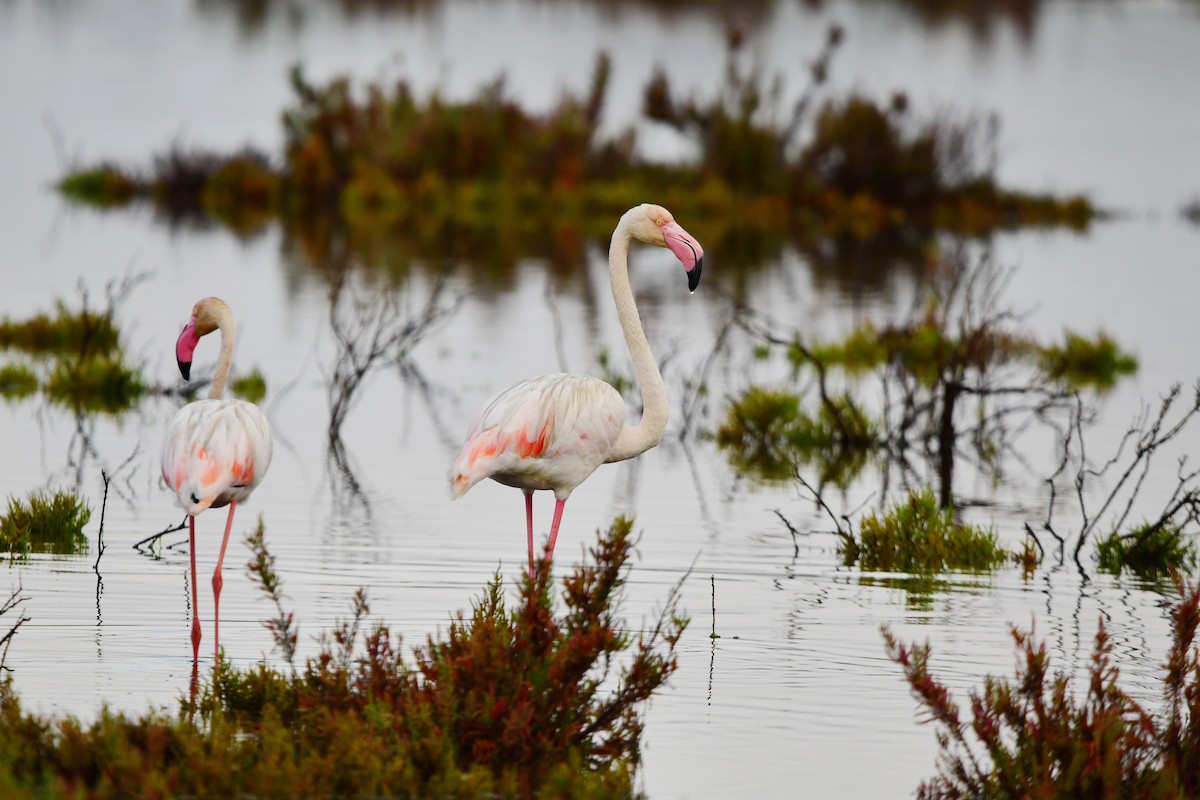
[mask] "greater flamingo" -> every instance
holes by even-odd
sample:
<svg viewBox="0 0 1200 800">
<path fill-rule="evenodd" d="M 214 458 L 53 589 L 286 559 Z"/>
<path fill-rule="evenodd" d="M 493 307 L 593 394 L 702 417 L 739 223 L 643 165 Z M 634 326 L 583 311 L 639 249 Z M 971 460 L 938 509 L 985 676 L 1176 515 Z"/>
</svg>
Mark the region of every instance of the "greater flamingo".
<svg viewBox="0 0 1200 800">
<path fill-rule="evenodd" d="M 198 650 L 201 637 L 198 609 L 195 544 L 195 516 L 208 508 L 229 507 L 224 535 L 212 581 L 214 596 L 214 652 L 219 658 L 219 599 L 222 586 L 222 565 L 237 503 L 247 498 L 263 477 L 270 463 L 272 452 L 271 434 L 266 418 L 254 404 L 239 399 L 221 399 L 230 372 L 234 340 L 234 322 L 228 305 L 218 298 L 209 297 L 196 302 L 191 317 L 176 342 L 177 363 L 184 380 L 189 379 L 193 353 L 200 338 L 216 330 L 221 332 L 221 352 L 208 399 L 190 402 L 176 414 L 165 433 L 161 450 L 162 476 L 188 515 L 192 597 L 192 638 L 194 662 L 198 661 Z"/>
<path fill-rule="evenodd" d="M 696 290 L 701 274 L 703 251 L 699 243 L 675 222 L 670 212 L 658 205 L 642 204 L 624 213 L 613 232 L 609 252 L 611 288 L 622 330 L 631 355 L 644 404 L 642 419 L 636 425 L 625 424 L 626 408 L 622 396 L 614 387 L 595 377 L 573 374 L 551 374 L 517 383 L 493 397 L 478 416 L 448 474 L 451 497 L 456 500 L 484 477 L 524 491 L 530 571 L 534 570 L 533 518 L 533 491 L 553 490 L 556 500 L 546 557 L 551 560 L 566 500 L 574 490 L 602 464 L 633 458 L 658 444 L 665 430 L 669 409 L 663 380 L 642 327 L 628 277 L 628 249 L 633 240 L 670 249 L 685 267 L 690 292 Z"/>
</svg>

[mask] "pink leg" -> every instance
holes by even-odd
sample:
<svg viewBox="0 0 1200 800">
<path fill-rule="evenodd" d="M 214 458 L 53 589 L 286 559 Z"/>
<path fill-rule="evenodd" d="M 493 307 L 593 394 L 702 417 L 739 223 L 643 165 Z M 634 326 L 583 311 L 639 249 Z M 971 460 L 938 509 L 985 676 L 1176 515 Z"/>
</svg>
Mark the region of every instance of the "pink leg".
<svg viewBox="0 0 1200 800">
<path fill-rule="evenodd" d="M 192 608 L 192 629 L 191 638 L 193 646 L 194 664 L 198 661 L 198 649 L 201 638 L 201 633 L 198 615 L 198 603 L 196 569 L 194 516 L 189 516 L 189 545 L 191 568 Z"/>
<path fill-rule="evenodd" d="M 527 529 L 528 554 L 529 558 L 529 572 L 532 577 L 534 570 L 534 549 L 533 526 L 533 495 L 532 491 L 525 491 L 525 498 Z"/>
<path fill-rule="evenodd" d="M 214 596 L 214 649 L 215 657 L 219 659 L 220 654 L 219 645 L 219 596 L 223 585 L 222 568 L 237 500 L 231 501 L 224 535 L 212 581 Z"/>
<path fill-rule="evenodd" d="M 553 553 L 558 532 L 566 500 L 564 499 L 557 500 L 553 518 L 546 558 L 548 562 L 552 560 Z"/>
</svg>

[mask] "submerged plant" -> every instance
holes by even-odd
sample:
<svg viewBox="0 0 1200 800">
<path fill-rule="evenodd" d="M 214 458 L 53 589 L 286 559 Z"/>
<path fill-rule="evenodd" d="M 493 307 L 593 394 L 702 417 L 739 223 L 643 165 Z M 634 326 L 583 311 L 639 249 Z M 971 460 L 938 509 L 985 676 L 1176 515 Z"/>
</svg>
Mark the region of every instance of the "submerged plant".
<svg viewBox="0 0 1200 800">
<path fill-rule="evenodd" d="M 1012 559 L 1013 555 L 1000 546 L 994 532 L 956 521 L 953 510 L 941 507 L 932 489 L 926 487 L 897 502 L 880 517 L 873 511 L 861 518 L 858 542 L 841 541 L 839 551 L 847 565 L 857 564 L 864 570 L 924 573 L 951 570 L 989 571 Z"/>
<path fill-rule="evenodd" d="M 86 553 L 89 544 L 82 530 L 90 519 L 91 510 L 85 501 L 72 492 L 57 491 L 49 493 L 38 491 L 31 493 L 24 501 L 9 497 L 7 512 L 0 519 L 0 545 L 12 558 L 30 553 L 77 554 Z"/>
<path fill-rule="evenodd" d="M 1065 800 L 1084 797 L 1177 798 L 1200 796 L 1200 649 L 1195 640 L 1200 621 L 1200 587 L 1176 576 L 1175 583 L 1179 595 L 1170 612 L 1173 637 L 1163 681 L 1164 708 L 1157 714 L 1148 711 L 1118 685 L 1119 671 L 1112 658 L 1113 646 L 1100 617 L 1087 686 L 1076 696 L 1069 673 L 1052 673 L 1045 642 L 1035 642 L 1033 631 L 1011 630 L 1019 658 L 1014 681 L 988 676 L 982 688 L 970 691 L 970 721 L 965 720 L 949 689 L 929 672 L 930 644 L 905 646 L 885 627 L 883 631 L 889 657 L 901 666 L 913 694 L 936 727 L 939 750 L 936 776 L 919 787 L 917 797 L 944 800 L 984 797 L 1034 797 Z"/>
<path fill-rule="evenodd" d="M 1114 532 L 1096 542 L 1096 554 L 1097 566 L 1103 572 L 1118 576 L 1125 569 L 1139 577 L 1152 580 L 1162 578 L 1175 571 L 1192 573 L 1197 567 L 1197 549 L 1193 540 L 1178 526 L 1171 524 L 1153 525 L 1146 523 L 1127 533 Z"/>
<path fill-rule="evenodd" d="M 676 647 L 687 621 L 677 614 L 678 586 L 649 630 L 636 635 L 616 613 L 634 540 L 630 520 L 620 519 L 591 551 L 591 560 L 563 579 L 561 608 L 554 607 L 548 569 L 522 581 L 518 599 L 509 607 L 497 576 L 470 610 L 408 657 L 401 653 L 401 640 L 381 622 L 368 629 L 369 606 L 363 591 L 355 596 L 351 616 L 321 638 L 318 654 L 286 672 L 263 664 L 240 669 L 223 660 L 195 698 L 184 700 L 178 718 L 154 711 L 134 719 L 105 710 L 89 725 L 71 718 L 52 720 L 22 711 L 10 684 L 0 688 L 0 795 L 52 797 L 203 796 L 224 797 L 633 797 L 645 702 L 676 669 Z M 283 597 L 259 524 L 253 571 L 277 605 Z M 288 615 L 273 631 L 286 644 L 293 625 Z"/>
</svg>

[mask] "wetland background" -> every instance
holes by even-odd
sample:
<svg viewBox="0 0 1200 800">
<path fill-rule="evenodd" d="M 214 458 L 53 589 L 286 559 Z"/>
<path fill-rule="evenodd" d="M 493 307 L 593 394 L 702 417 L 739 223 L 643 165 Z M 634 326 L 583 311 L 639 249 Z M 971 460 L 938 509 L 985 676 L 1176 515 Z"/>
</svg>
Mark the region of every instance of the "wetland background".
<svg viewBox="0 0 1200 800">
<path fill-rule="evenodd" d="M 913 119 L 994 117 L 999 123 L 980 151 L 1004 189 L 1087 198 L 1106 214 L 1084 226 L 1005 228 L 964 240 L 941 229 L 902 249 L 831 236 L 811 240 L 765 226 L 745 235 L 736 197 L 715 212 L 672 210 L 706 247 L 705 283 L 689 297 L 665 253 L 635 253 L 632 282 L 673 402 L 673 424 L 663 444 L 633 463 L 603 468 L 573 495 L 558 546 L 561 571 L 618 513 L 635 513 L 642 537 L 627 609 L 638 620 L 695 561 L 683 601 L 695 620 L 680 643 L 681 668 L 649 707 L 641 781 L 650 797 L 824 794 L 902 796 L 932 773 L 935 744 L 882 644 L 881 623 L 905 640 L 929 638 L 947 682 L 962 690 L 1012 666 L 1008 624 L 1035 620 L 1059 667 L 1085 668 L 1097 617 L 1104 616 L 1127 687 L 1153 702 L 1167 635 L 1160 585 L 1100 574 L 1085 551 L 1086 580 L 1072 562 L 949 576 L 916 591 L 904 576 L 843 566 L 829 518 L 793 480 L 764 484 L 738 470 L 712 437 L 730 402 L 755 384 L 814 390 L 780 352 L 756 361 L 760 339 L 728 323 L 738 303 L 781 335 L 837 341 L 863 325 L 900 324 L 922 308 L 948 253 L 1003 271 L 999 301 L 1038 342 L 1103 331 L 1138 361 L 1136 372 L 1084 397 L 1097 416 L 1087 433 L 1090 451 L 1106 459 L 1142 406 L 1198 376 L 1193 329 L 1200 230 L 1185 210 L 1200 194 L 1200 111 L 1193 78 L 1200 45 L 1200 7 L 1194 2 L 1039 2 L 999 4 L 990 12 L 932 14 L 906 2 L 750 3 L 734 58 L 743 71 L 782 77 L 781 119 L 805 90 L 833 23 L 845 33 L 813 102 L 859 93 L 883 105 L 903 91 Z M 314 86 L 345 74 L 354 86 L 407 80 L 419 98 L 436 89 L 449 101 L 470 99 L 502 74 L 507 97 L 532 112 L 547 113 L 565 92 L 585 94 L 602 50 L 613 60 L 598 130 L 611 137 L 634 125 L 638 153 L 660 162 L 696 158 L 696 140 L 642 115 L 645 87 L 660 67 L 677 97 L 713 97 L 725 79 L 730 21 L 720 4 L 548 2 L 369 4 L 306 2 L 0 3 L 0 97 L 5 106 L 0 315 L 19 320 L 81 299 L 103 307 L 107 284 L 143 275 L 114 308 L 124 357 L 153 388 L 176 385 L 171 343 L 197 297 L 224 296 L 240 322 L 234 373 L 260 369 L 278 445 L 270 473 L 234 523 L 244 533 L 261 513 L 301 625 L 301 652 L 345 610 L 355 587 L 370 586 L 373 611 L 414 643 L 468 604 L 498 565 L 512 575 L 524 558 L 520 494 L 487 484 L 451 505 L 443 475 L 474 412 L 489 395 L 519 378 L 552 370 L 628 373 L 603 266 L 614 214 L 572 210 L 574 225 L 554 226 L 557 207 L 479 230 L 456 223 L 425 237 L 417 224 L 368 240 L 269 221 L 247 228 L 166 214 L 150 203 L 105 212 L 67 201 L 52 188 L 69 170 L 103 162 L 142 167 L 175 145 L 231 154 L 246 146 L 277 155 L 287 141 L 281 114 L 296 102 L 288 71 L 297 63 Z M 90 716 L 104 703 L 129 711 L 176 701 L 189 676 L 186 536 L 146 553 L 131 545 L 182 517 L 159 484 L 156 448 L 179 399 L 151 393 L 130 409 L 101 414 L 35 393 L 0 405 L 0 484 L 11 497 L 41 488 L 77 489 L 93 507 L 86 555 L 32 555 L 7 567 L 30 601 L 7 662 L 27 706 Z M 952 478 L 961 515 L 1018 548 L 1025 523 L 1043 520 L 1059 452 L 1052 428 L 1020 430 L 999 472 L 965 457 Z M 338 404 L 359 303 L 385 298 L 384 319 L 423 320 L 432 298 L 438 311 L 398 361 L 371 372 L 348 403 Z M 235 542 L 227 559 L 221 640 L 234 663 L 251 664 L 270 650 L 266 606 L 236 569 L 249 555 Z M 873 465 L 825 494 L 838 512 L 883 507 L 905 485 Z M 1154 514 L 1175 485 L 1175 456 L 1195 450 L 1196 434 L 1186 430 L 1143 487 L 1144 514 Z M 201 575 L 215 563 L 219 518 L 199 518 Z M 95 572 L 102 469 L 112 475 L 99 573 Z M 710 574 L 715 588 L 717 641 L 709 639 Z M 877 383 L 856 388 L 870 408 L 881 406 Z M 551 503 L 538 497 L 536 521 L 544 534 Z M 916 476 L 933 483 L 936 469 L 918 461 Z"/>
</svg>

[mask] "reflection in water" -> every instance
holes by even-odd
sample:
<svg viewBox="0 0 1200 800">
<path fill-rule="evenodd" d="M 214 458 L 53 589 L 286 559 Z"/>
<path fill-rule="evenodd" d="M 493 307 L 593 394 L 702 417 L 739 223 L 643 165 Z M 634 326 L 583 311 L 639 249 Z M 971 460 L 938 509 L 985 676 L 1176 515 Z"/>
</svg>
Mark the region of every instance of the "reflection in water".
<svg viewBox="0 0 1200 800">
<path fill-rule="evenodd" d="M 450 5 L 463 4 L 463 0 L 322 0 L 206 0 L 195 0 L 195 6 L 202 15 L 215 18 L 233 16 L 241 33 L 248 38 L 264 36 L 272 27 L 282 24 L 295 31 L 305 27 L 318 11 L 332 6 L 348 20 L 364 17 L 433 17 Z M 978 42 L 987 43 L 1008 23 L 1025 43 L 1031 42 L 1045 0 L 968 0 L 964 2 L 946 2 L 942 0 L 890 0 L 892 4 L 933 30 L 952 25 L 964 25 Z M 675 23 L 692 16 L 703 15 L 741 36 L 746 31 L 754 33 L 767 27 L 777 16 L 781 0 L 604 0 L 558 0 L 559 5 L 595 5 L 606 17 L 618 19 L 624 15 L 639 16 L 650 12 L 668 23 Z M 799 6 L 812 12 L 830 10 L 841 4 L 827 0 L 799 0 Z M 551 0 L 528 0 L 523 4 L 533 12 Z M 852 0 L 858 4 L 883 5 L 879 0 Z"/>
<path fill-rule="evenodd" d="M 23 586 L 19 582 L 17 587 L 11 591 L 9 596 L 0 606 L 0 620 L 17 610 L 16 619 L 11 621 L 10 627 L 0 638 L 0 673 L 13 670 L 5 665 L 7 659 L 8 651 L 13 638 L 20 628 L 31 619 L 18 609 L 22 604 L 28 601 L 29 597 L 23 594 Z M 10 615 L 6 621 L 12 620 Z"/>
<path fill-rule="evenodd" d="M 347 269 L 336 273 L 329 291 L 329 321 L 336 345 L 334 361 L 326 380 L 326 391 L 329 413 L 327 459 L 332 507 L 336 518 L 355 519 L 361 515 L 368 529 L 373 528 L 369 497 L 355 471 L 341 435 L 341 429 L 366 379 L 380 369 L 395 368 L 407 386 L 415 388 L 427 406 L 429 417 L 446 441 L 450 441 L 433 396 L 433 389 L 412 358 L 415 348 L 442 323 L 452 317 L 461 308 L 464 297 L 445 298 L 452 267 L 447 262 L 437 275 L 423 305 L 415 311 L 402 306 L 412 298 L 412 292 L 359 288 L 351 283 L 352 276 Z"/>
<path fill-rule="evenodd" d="M 878 470 L 884 502 L 895 483 L 900 492 L 935 484 L 942 506 L 989 505 L 993 500 L 957 496 L 956 472 L 964 468 L 995 486 L 1026 462 L 1020 444 L 1032 427 L 1052 432 L 1062 429 L 1076 404 L 1077 392 L 1069 383 L 1044 375 L 1053 347 L 1042 345 L 1015 326 L 1020 316 L 1003 297 L 1009 273 L 998 268 L 988 254 L 973 259 L 960 251 L 943 258 L 932 271 L 926 293 L 916 297 L 908 320 L 878 328 L 866 322 L 840 342 L 803 341 L 799 334 L 775 334 L 773 322 L 743 307 L 736 322 L 759 348 L 764 344 L 786 353 L 796 388 L 770 391 L 753 386 L 729 406 L 717 437 L 736 469 L 761 480 L 790 480 L 802 469 L 819 469 L 816 493 L 828 484 L 844 490 L 871 464 Z M 1087 363 L 1094 384 L 1102 387 L 1121 376 L 1104 365 L 1116 362 L 1100 359 Z M 800 403 L 804 376 L 809 374 L 817 411 L 809 412 Z"/>
</svg>

